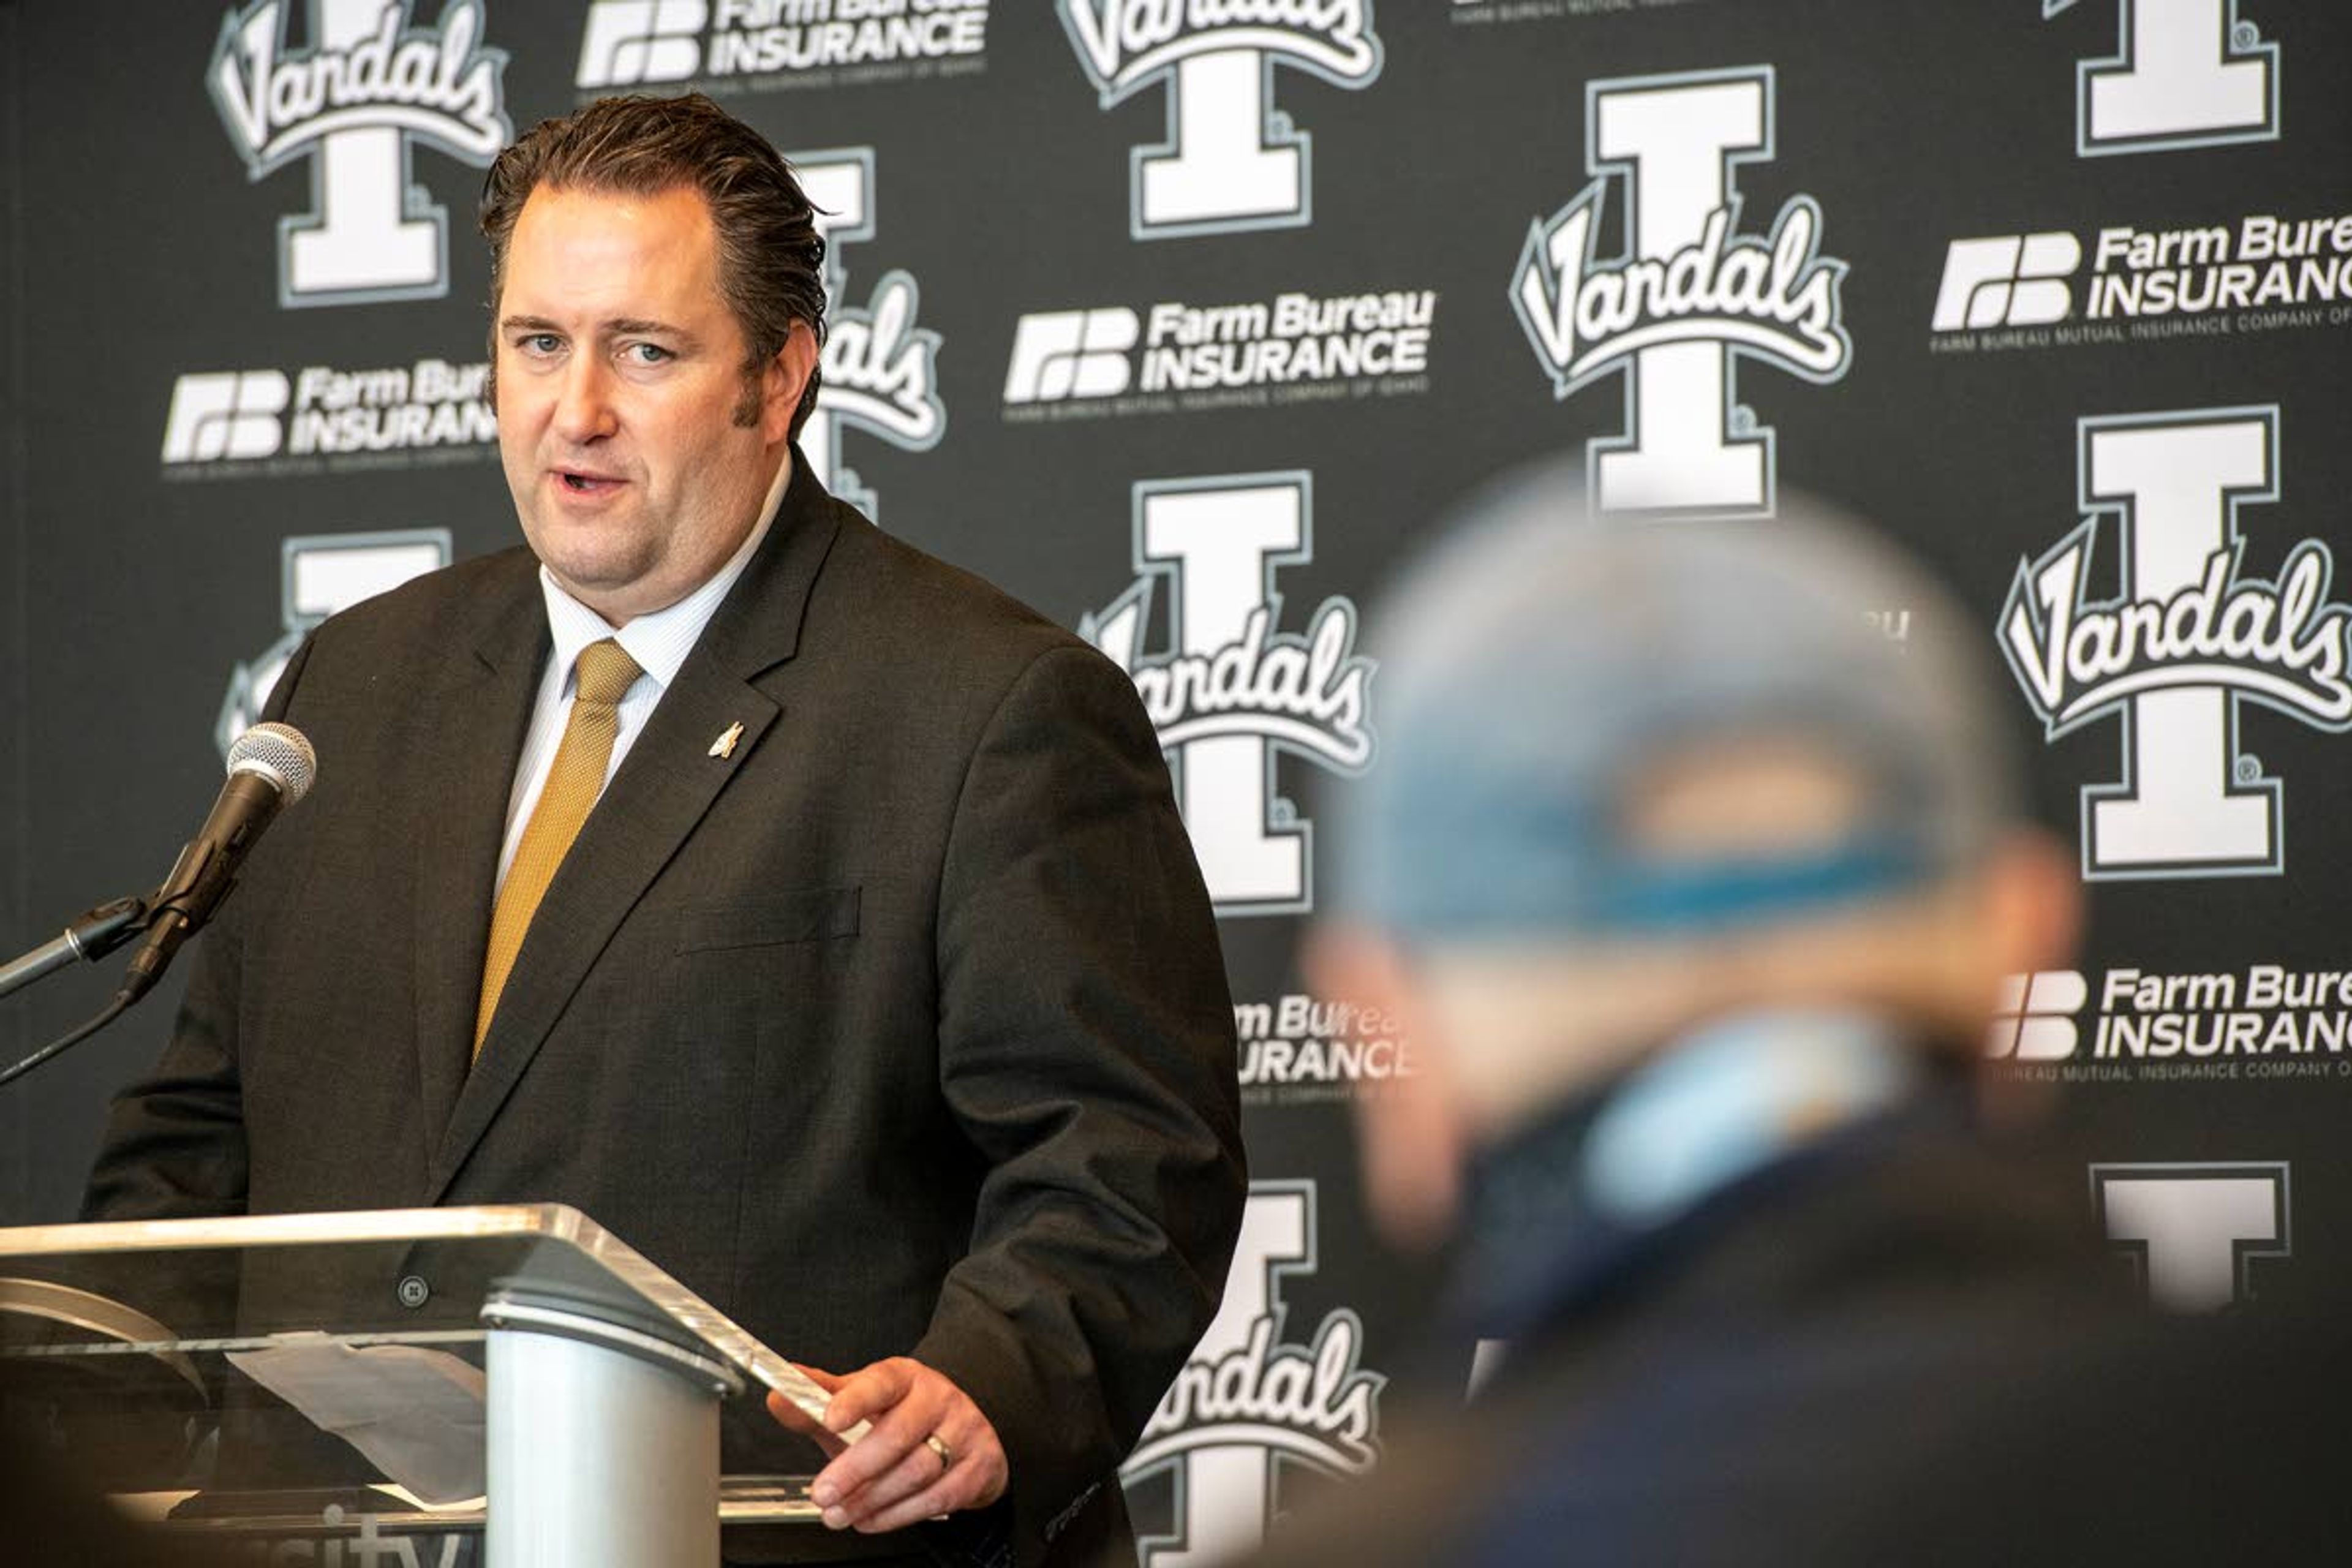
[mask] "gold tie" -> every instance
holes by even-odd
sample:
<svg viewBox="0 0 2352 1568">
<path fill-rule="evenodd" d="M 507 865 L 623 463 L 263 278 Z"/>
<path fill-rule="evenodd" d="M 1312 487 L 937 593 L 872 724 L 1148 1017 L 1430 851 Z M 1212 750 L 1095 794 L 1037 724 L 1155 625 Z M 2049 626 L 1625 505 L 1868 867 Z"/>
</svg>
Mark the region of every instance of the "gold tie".
<svg viewBox="0 0 2352 1568">
<path fill-rule="evenodd" d="M 547 778 L 496 900 L 486 958 L 474 1037 L 474 1052 L 478 1052 L 536 909 L 602 790 L 618 729 L 618 704 L 643 670 L 617 642 L 609 638 L 583 647 L 577 659 L 576 693 L 572 710 Z"/>
</svg>

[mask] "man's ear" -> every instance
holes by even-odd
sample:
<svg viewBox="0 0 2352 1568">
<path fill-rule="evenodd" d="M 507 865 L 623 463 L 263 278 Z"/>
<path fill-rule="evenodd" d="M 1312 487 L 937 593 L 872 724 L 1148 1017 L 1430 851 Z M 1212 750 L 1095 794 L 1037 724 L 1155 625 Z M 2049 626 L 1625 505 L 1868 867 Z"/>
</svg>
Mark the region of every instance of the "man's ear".
<svg viewBox="0 0 2352 1568">
<path fill-rule="evenodd" d="M 1991 955 L 2000 973 L 2024 973 L 2069 967 L 2078 952 L 2084 921 L 2084 890 L 2072 852 L 2053 836 L 2037 826 L 2014 829 L 1990 855 L 1982 879 L 1986 926 L 1993 944 Z"/>
<path fill-rule="evenodd" d="M 803 394 L 818 365 L 820 351 L 813 331 L 805 321 L 794 321 L 786 341 L 761 372 L 761 428 L 763 441 L 772 446 L 787 438 Z"/>
<path fill-rule="evenodd" d="M 1447 1078 L 1445 1047 L 1415 984 L 1408 957 L 1388 938 L 1361 927 L 1328 924 L 1312 933 L 1301 959 L 1307 979 L 1317 992 L 1349 1002 L 1383 1021 L 1399 1041 L 1400 1060 L 1411 1060 L 1413 1070 L 1391 1078 L 1355 1105 L 1360 1163 L 1367 1208 L 1390 1244 L 1414 1251 L 1433 1247 L 1451 1231 L 1459 1202 L 1465 1135 Z"/>
</svg>

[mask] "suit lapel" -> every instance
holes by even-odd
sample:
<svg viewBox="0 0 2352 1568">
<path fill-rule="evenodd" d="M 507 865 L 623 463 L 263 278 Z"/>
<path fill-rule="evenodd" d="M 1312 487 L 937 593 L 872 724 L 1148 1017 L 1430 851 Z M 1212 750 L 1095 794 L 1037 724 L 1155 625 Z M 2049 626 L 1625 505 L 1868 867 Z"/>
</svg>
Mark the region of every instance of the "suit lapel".
<svg viewBox="0 0 2352 1568">
<path fill-rule="evenodd" d="M 583 826 L 534 916 L 480 1051 L 464 1079 L 431 1163 L 429 1202 L 438 1202 L 630 911 L 776 723 L 782 710 L 749 682 L 794 652 L 811 590 L 838 526 L 833 503 L 795 450 L 793 475 L 768 537 L 719 607 Z M 478 894 L 470 984 L 463 987 L 467 1038 L 488 930 L 489 895 Z M 742 727 L 727 756 L 712 754 L 718 739 L 739 722 Z"/>
<path fill-rule="evenodd" d="M 513 583 L 484 595 L 438 690 L 425 707 L 432 719 L 417 740 L 423 816 L 415 889 L 416 1041 L 425 1153 L 429 1159 L 449 1121 L 467 1071 L 499 858 L 514 773 L 549 642 L 535 570 L 524 556 Z"/>
</svg>

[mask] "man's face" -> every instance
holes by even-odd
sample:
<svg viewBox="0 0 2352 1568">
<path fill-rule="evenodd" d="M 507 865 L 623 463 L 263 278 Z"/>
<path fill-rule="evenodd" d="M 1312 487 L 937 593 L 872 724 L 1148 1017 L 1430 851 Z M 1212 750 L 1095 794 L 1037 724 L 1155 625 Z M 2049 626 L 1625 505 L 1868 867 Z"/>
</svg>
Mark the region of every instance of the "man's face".
<svg viewBox="0 0 2352 1568">
<path fill-rule="evenodd" d="M 791 414 L 814 353 L 807 328 L 758 376 L 758 417 L 748 428 L 733 421 L 745 395 L 746 339 L 719 291 L 715 232 L 704 200 L 688 186 L 640 196 L 541 187 L 530 195 L 511 234 L 497 328 L 497 414 L 503 464 L 529 545 L 566 590 L 614 624 L 674 605 L 723 566 L 753 525 L 784 450 Z"/>
</svg>

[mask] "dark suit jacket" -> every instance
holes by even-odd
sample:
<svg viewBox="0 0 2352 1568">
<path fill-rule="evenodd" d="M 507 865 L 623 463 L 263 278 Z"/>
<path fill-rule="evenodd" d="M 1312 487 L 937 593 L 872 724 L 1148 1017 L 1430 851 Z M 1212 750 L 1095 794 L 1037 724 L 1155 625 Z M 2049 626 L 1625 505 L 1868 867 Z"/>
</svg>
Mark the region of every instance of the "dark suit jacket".
<svg viewBox="0 0 2352 1568">
<path fill-rule="evenodd" d="M 785 1354 L 836 1370 L 905 1352 L 945 1372 L 989 1414 L 1010 1455 L 1013 1534 L 1025 1561 L 1121 1532 L 1116 1466 L 1216 1305 L 1244 1194 L 1230 1004 L 1210 908 L 1151 729 L 1126 677 L 1069 635 L 981 583 L 889 538 L 824 492 L 799 460 L 775 524 L 635 743 L 542 900 L 478 1061 L 467 1057 L 508 796 L 549 640 L 533 557 L 520 549 L 460 564 L 355 607 L 321 626 L 285 674 L 271 704 L 316 742 L 321 780 L 258 848 L 221 921 L 200 941 L 183 1017 L 154 1076 L 118 1099 L 90 1187 L 89 1213 L 109 1217 L 548 1200 L 576 1205 Z M 731 757 L 709 755 L 718 736 L 741 723 Z"/>
<path fill-rule="evenodd" d="M 1299 1515 L 1262 1560 L 1266 1568 L 1514 1568 L 1535 1563 L 1628 1568 L 1967 1568 L 1990 1563 L 2074 1568 L 2344 1563 L 2352 1535 L 2333 1437 L 2351 1340 L 2336 1319 L 2241 1341 L 2210 1321 L 2154 1321 L 2087 1224 L 2079 1153 L 1976 1135 L 1945 1108 L 1929 1106 L 1853 1129 L 1733 1184 L 1654 1232 L 1586 1247 L 1531 1230 L 1524 1249 L 1554 1255 L 1521 1303 L 1525 1328 L 1491 1383 L 1469 1405 L 1403 1419 L 1372 1483 Z"/>
</svg>

